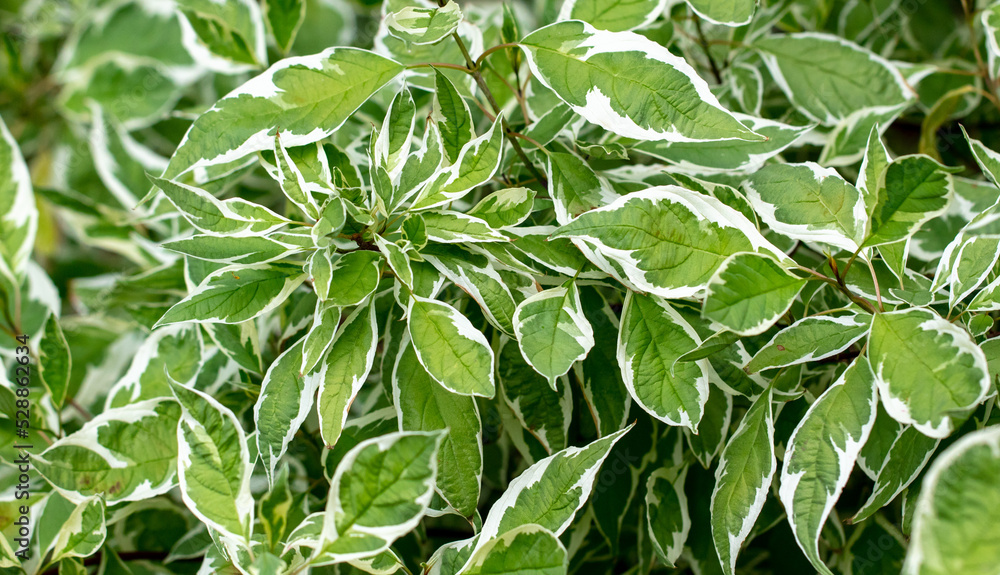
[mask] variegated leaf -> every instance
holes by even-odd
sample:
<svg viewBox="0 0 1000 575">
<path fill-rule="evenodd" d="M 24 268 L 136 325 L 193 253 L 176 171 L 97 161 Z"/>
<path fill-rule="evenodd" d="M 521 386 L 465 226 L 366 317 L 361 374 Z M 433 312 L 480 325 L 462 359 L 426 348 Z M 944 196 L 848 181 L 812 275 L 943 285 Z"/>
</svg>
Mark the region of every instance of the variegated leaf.
<svg viewBox="0 0 1000 575">
<path fill-rule="evenodd" d="M 795 539 L 816 570 L 825 575 L 833 575 L 819 554 L 820 531 L 844 488 L 860 451 L 870 432 L 875 420 L 877 395 L 875 379 L 867 362 L 862 358 L 854 361 L 828 389 L 813 403 L 791 435 L 781 471 L 779 496 L 785 508 Z"/>
<path fill-rule="evenodd" d="M 968 412 L 984 399 L 989 390 L 990 378 L 985 356 L 966 331 L 927 309 L 914 308 L 875 315 L 868 346 L 868 353 L 885 410 L 901 424 L 911 424 L 929 437 L 944 438 L 951 434 L 954 427 L 952 418 Z"/>
<path fill-rule="evenodd" d="M 518 305 L 513 318 L 513 326 L 522 355 L 532 368 L 545 377 L 553 388 L 558 377 L 566 374 L 575 362 L 584 359 L 594 344 L 593 331 L 582 310 L 579 292 L 575 282 L 570 281 L 561 286 L 542 291 L 526 299 Z"/>
<path fill-rule="evenodd" d="M 666 301 L 654 296 L 645 296 L 630 292 L 626 298 L 622 315 L 618 343 L 618 360 L 626 387 L 633 399 L 646 411 L 658 419 L 670 425 L 686 426 L 696 433 L 709 395 L 707 360 L 677 363 L 678 358 L 698 347 L 700 341 L 694 330 L 680 314 Z"/>
<path fill-rule="evenodd" d="M 477 395 L 483 397 L 491 397 L 495 394 L 493 352 L 482 332 L 475 328 L 468 319 L 448 304 L 412 294 L 408 311 L 409 321 L 408 325 L 410 337 L 419 360 L 432 378 L 450 391 L 465 395 Z"/>
<path fill-rule="evenodd" d="M 592 246 L 591 261 L 641 291 L 667 298 L 689 297 L 700 292 L 724 260 L 737 252 L 769 252 L 784 261 L 785 255 L 768 242 L 744 215 L 716 199 L 675 186 L 659 186 L 626 195 L 606 206 L 585 213 L 554 232 L 553 238 L 571 238 L 579 246 Z"/>
<path fill-rule="evenodd" d="M 771 388 L 761 394 L 746 413 L 723 451 L 715 476 L 715 486 L 710 503 L 713 537 L 724 575 L 735 574 L 737 557 L 764 506 L 777 465 L 774 452 L 774 423 Z"/>
<path fill-rule="evenodd" d="M 994 570 L 1000 559 L 1000 551 L 994 543 L 1000 531 L 1000 522 L 995 511 L 1000 503 L 1000 488 L 996 481 L 1000 468 L 1000 427 L 992 426 L 964 436 L 940 455 L 932 465 L 926 476 L 915 508 L 911 540 L 903 570 L 906 575 L 942 575 L 956 573 L 987 574 Z"/>
<path fill-rule="evenodd" d="M 373 94 L 403 70 L 403 65 L 368 51 L 354 48 L 335 47 L 314 55 L 283 59 L 228 94 L 195 121 L 174 153 L 164 174 L 165 178 L 170 179 L 193 169 L 221 164 L 273 146 L 272 138 L 280 127 L 283 146 L 292 147 L 319 141 L 335 131 Z"/>
<path fill-rule="evenodd" d="M 533 75 L 588 121 L 621 136 L 641 140 L 689 141 L 738 139 L 763 142 L 766 138 L 752 131 L 721 106 L 705 82 L 684 59 L 674 55 L 661 45 L 632 32 L 612 32 L 600 30 L 580 20 L 569 20 L 549 25 L 527 35 L 520 43 Z M 671 85 L 670 92 L 662 92 L 655 86 Z"/>
<path fill-rule="evenodd" d="M 373 299 L 364 305 L 358 306 L 337 330 L 330 348 L 319 369 L 319 389 L 317 403 L 321 435 L 326 445 L 331 447 L 336 445 L 346 422 L 350 407 L 373 367 L 378 339 L 375 304 Z"/>
<path fill-rule="evenodd" d="M 254 409 L 254 420 L 257 430 L 256 443 L 268 480 L 272 481 L 279 460 L 285 452 L 290 442 L 312 408 L 316 390 L 320 383 L 320 377 L 314 373 L 305 374 L 302 369 L 303 351 L 305 340 L 301 340 L 289 347 L 273 362 L 264 377 Z"/>
</svg>

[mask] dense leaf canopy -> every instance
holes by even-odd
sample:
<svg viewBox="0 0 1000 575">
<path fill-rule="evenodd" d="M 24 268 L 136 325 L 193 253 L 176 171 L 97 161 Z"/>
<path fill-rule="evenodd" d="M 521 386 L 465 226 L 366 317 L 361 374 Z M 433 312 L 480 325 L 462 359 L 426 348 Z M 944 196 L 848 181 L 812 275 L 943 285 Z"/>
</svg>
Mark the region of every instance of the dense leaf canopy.
<svg viewBox="0 0 1000 575">
<path fill-rule="evenodd" d="M 80 0 L 69 2 L 0 0 L 0 438 L 0 574 L 635 575 L 998 575 L 1000 563 L 1000 327 L 1000 0 Z"/>
</svg>

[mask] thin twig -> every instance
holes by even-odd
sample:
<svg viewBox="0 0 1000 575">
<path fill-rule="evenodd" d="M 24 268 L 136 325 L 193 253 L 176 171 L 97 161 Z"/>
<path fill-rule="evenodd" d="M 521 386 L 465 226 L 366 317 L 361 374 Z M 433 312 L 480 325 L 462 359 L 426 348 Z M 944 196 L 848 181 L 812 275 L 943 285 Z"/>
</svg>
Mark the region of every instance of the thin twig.
<svg viewBox="0 0 1000 575">
<path fill-rule="evenodd" d="M 879 310 L 885 312 L 880 291 L 880 288 L 876 274 L 873 264 L 870 258 L 865 260 L 871 273 L 872 278 L 876 294 L 876 298 Z"/>
<path fill-rule="evenodd" d="M 543 145 L 532 138 L 526 135 L 512 130 L 511 135 L 523 139 L 536 147 L 545 154 L 550 153 L 544 147 Z"/>
<path fill-rule="evenodd" d="M 85 421 L 90 421 L 93 419 L 93 415 L 85 408 L 78 403 L 72 398 L 67 398 L 66 403 L 74 409 L 83 417 Z"/>
<path fill-rule="evenodd" d="M 471 75 L 470 71 L 467 67 L 449 63 L 433 62 L 435 63 L 417 63 L 406 66 L 407 69 L 414 69 L 427 67 L 438 68 L 443 68 L 457 70 Z"/>
<path fill-rule="evenodd" d="M 458 33 L 454 32 L 452 36 L 459 48 L 476 83 L 497 115 L 500 116 L 501 110 L 475 63 Z M 529 172 L 543 184 L 547 182 L 545 177 L 533 164 L 527 156 L 520 144 L 512 134 L 512 130 L 506 120 L 501 117 L 501 123 L 504 133 L 516 153 Z"/>
<path fill-rule="evenodd" d="M 705 36 L 702 27 L 700 17 L 694 14 L 692 16 L 699 39 L 699 42 L 709 62 L 712 73 L 716 80 L 717 84 L 722 84 L 723 82 L 720 71 L 711 53 L 708 41 Z"/>
<path fill-rule="evenodd" d="M 520 45 L 517 43 L 504 43 L 492 47 L 484 51 L 475 62 L 475 67 L 479 68 L 488 56 L 500 50 L 508 48 L 518 47 Z"/>
</svg>

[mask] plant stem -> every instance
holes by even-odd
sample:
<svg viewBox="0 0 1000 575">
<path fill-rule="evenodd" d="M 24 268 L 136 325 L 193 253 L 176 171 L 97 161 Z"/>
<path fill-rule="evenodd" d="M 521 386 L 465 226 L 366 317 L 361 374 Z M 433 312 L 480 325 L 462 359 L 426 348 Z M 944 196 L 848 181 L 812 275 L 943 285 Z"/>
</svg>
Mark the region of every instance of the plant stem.
<svg viewBox="0 0 1000 575">
<path fill-rule="evenodd" d="M 549 152 L 545 149 L 543 145 L 532 138 L 519 132 L 513 131 L 512 130 L 511 135 L 523 139 L 536 147 L 544 153 L 548 154 Z"/>
<path fill-rule="evenodd" d="M 83 417 L 85 421 L 90 421 L 93 419 L 93 415 L 85 408 L 78 403 L 72 398 L 67 398 L 66 401 L 67 404 L 74 409 Z"/>
<path fill-rule="evenodd" d="M 492 67 L 487 68 L 495 77 L 505 84 L 514 96 L 520 107 L 526 124 L 530 121 L 526 102 L 519 88 L 515 89 L 504 77 Z"/>
<path fill-rule="evenodd" d="M 866 262 L 870 271 L 874 286 L 876 294 L 877 305 L 880 310 L 884 312 L 880 288 L 874 267 L 872 262 L 869 258 Z"/>
<path fill-rule="evenodd" d="M 456 31 L 451 35 L 456 42 L 466 61 L 468 70 L 473 77 L 477 85 L 483 93 L 495 113 L 500 116 L 501 110 L 482 76 L 476 63 L 471 57 L 463 41 Z M 540 182 L 547 187 L 547 181 L 543 174 L 536 168 L 527 156 L 520 144 L 512 134 L 513 130 L 510 127 L 505 118 L 501 117 L 501 124 L 507 139 L 522 162 L 531 174 Z"/>
<path fill-rule="evenodd" d="M 861 307 L 866 311 L 871 314 L 877 313 L 876 308 L 868 301 L 855 294 L 844 284 L 842 279 L 838 276 L 836 280 L 820 273 L 803 266 L 797 266 L 796 269 L 811 274 L 816 278 L 837 288 L 843 293 L 854 303 Z M 834 270 L 836 274 L 835 264 L 833 264 Z"/>
<path fill-rule="evenodd" d="M 502 50 L 508 48 L 518 47 L 520 45 L 517 43 L 504 43 L 492 47 L 484 51 L 475 62 L 475 67 L 480 68 L 485 59 L 490 55 L 497 51 Z"/>
<path fill-rule="evenodd" d="M 427 67 L 438 68 L 446 68 L 461 71 L 471 75 L 470 71 L 467 67 L 450 63 L 434 62 L 432 63 L 419 63 L 406 66 L 407 69 L 414 69 Z"/>
<path fill-rule="evenodd" d="M 705 36 L 702 27 L 700 17 L 694 14 L 692 16 L 699 39 L 699 42 L 709 62 L 710 67 L 717 84 L 722 84 L 723 82 L 720 71 L 711 53 L 708 41 Z"/>
</svg>

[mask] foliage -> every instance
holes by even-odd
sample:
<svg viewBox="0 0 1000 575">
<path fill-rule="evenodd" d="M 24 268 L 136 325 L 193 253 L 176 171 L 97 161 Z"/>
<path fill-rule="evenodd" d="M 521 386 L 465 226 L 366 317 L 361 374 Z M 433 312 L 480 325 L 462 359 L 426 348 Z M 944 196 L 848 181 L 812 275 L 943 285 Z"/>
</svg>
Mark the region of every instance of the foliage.
<svg viewBox="0 0 1000 575">
<path fill-rule="evenodd" d="M 433 4 L 425 0 L 142 0 L 47 2 L 0 2 L 4 39 L 0 68 L 0 283 L 4 465 L 0 471 L 0 569 L 10 573 L 302 573 L 553 574 L 652 573 L 995 574 L 1000 561 L 1000 428 L 996 408 L 1000 352 L 1000 151 L 1000 2 L 903 0 L 555 0 Z"/>
</svg>

